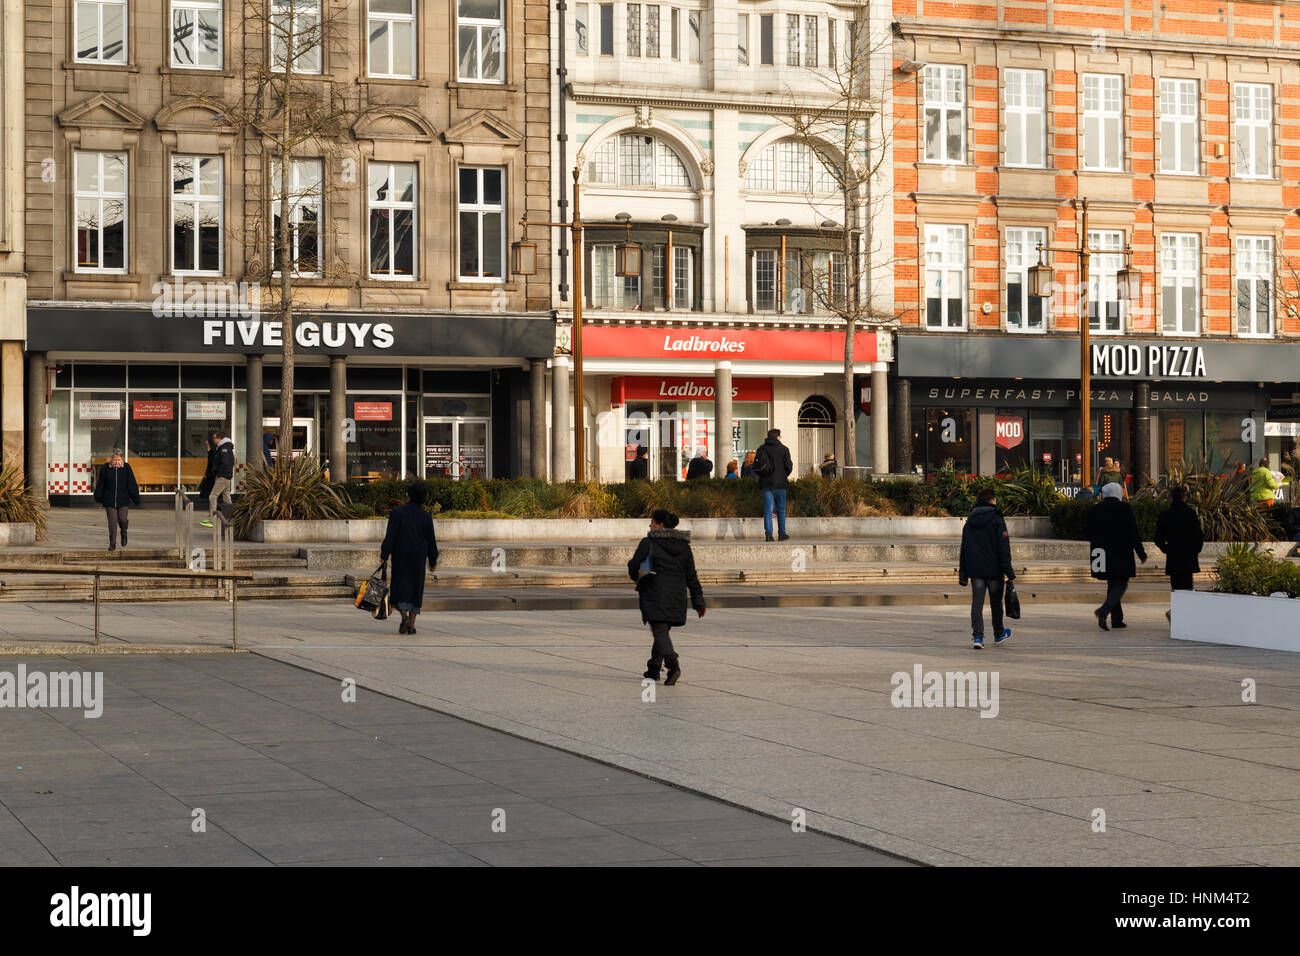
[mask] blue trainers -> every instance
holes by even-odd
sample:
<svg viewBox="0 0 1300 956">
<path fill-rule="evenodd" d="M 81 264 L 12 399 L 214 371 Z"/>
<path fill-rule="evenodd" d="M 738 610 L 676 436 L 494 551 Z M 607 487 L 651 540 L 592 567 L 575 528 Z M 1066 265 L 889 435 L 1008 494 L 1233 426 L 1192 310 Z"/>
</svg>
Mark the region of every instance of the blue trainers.
<svg viewBox="0 0 1300 956">
<path fill-rule="evenodd" d="M 1010 628 L 1005 628 L 999 636 L 994 639 L 995 646 L 1001 645 L 1010 640 L 1012 632 Z"/>
<path fill-rule="evenodd" d="M 984 646 L 983 637 L 980 635 L 973 635 L 972 640 L 972 646 L 974 650 L 982 650 Z"/>
</svg>

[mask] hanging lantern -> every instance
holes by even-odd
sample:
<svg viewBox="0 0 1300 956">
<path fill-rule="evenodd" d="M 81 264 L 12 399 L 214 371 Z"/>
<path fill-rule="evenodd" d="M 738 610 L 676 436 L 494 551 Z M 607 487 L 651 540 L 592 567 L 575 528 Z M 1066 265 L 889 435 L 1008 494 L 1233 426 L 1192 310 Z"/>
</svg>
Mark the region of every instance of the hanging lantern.
<svg viewBox="0 0 1300 956">
<path fill-rule="evenodd" d="M 615 268 L 615 275 L 622 278 L 640 278 L 642 270 L 642 248 L 640 244 L 629 240 L 616 245 Z"/>
<path fill-rule="evenodd" d="M 1044 263 L 1040 263 L 1028 269 L 1028 295 L 1032 297 L 1041 297 L 1045 296 L 1053 280 L 1053 269 Z"/>
<path fill-rule="evenodd" d="M 1121 295 L 1126 298 L 1141 298 L 1142 288 L 1142 273 L 1137 269 L 1126 263 L 1116 274 L 1117 284 L 1122 291 Z"/>
<path fill-rule="evenodd" d="M 536 263 L 537 243 L 522 239 L 511 244 L 511 270 L 513 275 L 520 275 L 531 276 L 536 274 Z"/>
</svg>

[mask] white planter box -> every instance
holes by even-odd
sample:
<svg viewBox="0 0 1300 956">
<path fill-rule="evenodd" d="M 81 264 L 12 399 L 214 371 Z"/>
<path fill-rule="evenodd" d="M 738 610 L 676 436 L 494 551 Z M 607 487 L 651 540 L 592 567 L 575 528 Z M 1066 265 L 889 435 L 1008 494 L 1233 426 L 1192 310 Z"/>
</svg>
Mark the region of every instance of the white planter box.
<svg viewBox="0 0 1300 956">
<path fill-rule="evenodd" d="M 1172 591 L 1172 613 L 1171 636 L 1175 639 L 1267 649 L 1300 652 L 1300 599 L 1275 598 L 1201 591 L 1180 591 Z"/>
</svg>

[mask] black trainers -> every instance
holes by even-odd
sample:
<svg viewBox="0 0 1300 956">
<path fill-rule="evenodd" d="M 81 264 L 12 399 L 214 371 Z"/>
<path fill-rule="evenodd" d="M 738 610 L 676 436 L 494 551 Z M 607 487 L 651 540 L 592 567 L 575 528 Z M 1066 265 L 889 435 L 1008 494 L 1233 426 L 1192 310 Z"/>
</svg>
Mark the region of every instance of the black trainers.
<svg viewBox="0 0 1300 956">
<path fill-rule="evenodd" d="M 660 673 L 656 671 L 647 670 L 643 675 L 643 677 L 649 679 L 657 681 L 660 679 Z"/>
<path fill-rule="evenodd" d="M 1111 626 L 1112 629 L 1122 629 L 1127 627 L 1127 624 L 1121 621 L 1117 622 L 1112 621 Z"/>
<path fill-rule="evenodd" d="M 664 683 L 665 686 L 671 686 L 675 684 L 679 678 L 681 673 L 680 665 L 668 670 Z"/>
<path fill-rule="evenodd" d="M 775 540 L 772 534 L 765 534 L 765 542 L 772 542 Z"/>
<path fill-rule="evenodd" d="M 778 538 L 779 541 L 786 541 L 790 539 L 790 536 L 787 534 L 780 534 Z"/>
<path fill-rule="evenodd" d="M 1109 629 L 1106 622 L 1106 615 L 1100 611 L 1095 612 L 1100 629 L 1107 632 Z"/>
</svg>

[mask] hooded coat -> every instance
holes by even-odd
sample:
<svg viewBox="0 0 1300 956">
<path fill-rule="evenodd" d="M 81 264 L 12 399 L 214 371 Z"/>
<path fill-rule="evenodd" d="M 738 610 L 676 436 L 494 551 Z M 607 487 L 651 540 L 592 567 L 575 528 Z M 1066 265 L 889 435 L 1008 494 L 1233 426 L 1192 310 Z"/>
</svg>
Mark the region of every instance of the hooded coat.
<svg viewBox="0 0 1300 956">
<path fill-rule="evenodd" d="M 140 507 L 140 498 L 136 479 L 129 463 L 124 461 L 120 468 L 114 468 L 110 462 L 103 465 L 98 474 L 93 496 L 95 501 L 106 507 L 113 508 L 133 506 Z"/>
<path fill-rule="evenodd" d="M 963 528 L 959 567 L 959 582 L 964 584 L 971 578 L 995 579 L 1004 577 L 1014 580 L 1008 530 L 1004 518 L 993 504 L 978 504 L 972 511 Z"/>
<path fill-rule="evenodd" d="M 1166 556 L 1166 573 L 1172 577 L 1201 571 L 1198 556 L 1203 546 L 1203 530 L 1197 514 L 1186 502 L 1172 501 L 1170 507 L 1158 515 L 1154 535 L 1154 542 Z"/>
<path fill-rule="evenodd" d="M 754 470 L 758 478 L 760 490 L 779 490 L 788 488 L 788 477 L 793 469 L 792 459 L 788 448 L 776 437 L 768 436 L 757 451 Z"/>
<path fill-rule="evenodd" d="M 652 530 L 642 539 L 628 565 L 629 574 L 633 581 L 637 581 L 639 568 L 649 554 L 655 574 L 652 579 L 639 593 L 639 603 L 644 623 L 665 622 L 673 626 L 685 626 L 687 613 L 687 591 L 690 596 L 690 605 L 698 610 L 706 607 L 689 542 L 690 531 L 664 528 Z"/>
<path fill-rule="evenodd" d="M 1140 538 L 1133 510 L 1129 504 L 1117 498 L 1106 498 L 1085 511 L 1085 533 L 1094 556 L 1090 563 L 1092 577 L 1103 580 L 1128 579 L 1136 575 L 1134 552 L 1145 562 L 1147 556 Z M 1105 554 L 1104 570 L 1098 568 L 1095 555 L 1100 548 Z"/>
<path fill-rule="evenodd" d="M 394 508 L 390 514 L 385 538 L 381 548 L 381 560 L 387 561 L 390 555 L 393 559 L 389 599 L 393 607 L 408 602 L 418 609 L 422 604 L 425 580 L 425 563 L 431 568 L 436 567 L 439 554 L 431 515 L 423 507 L 411 501 Z"/>
</svg>

